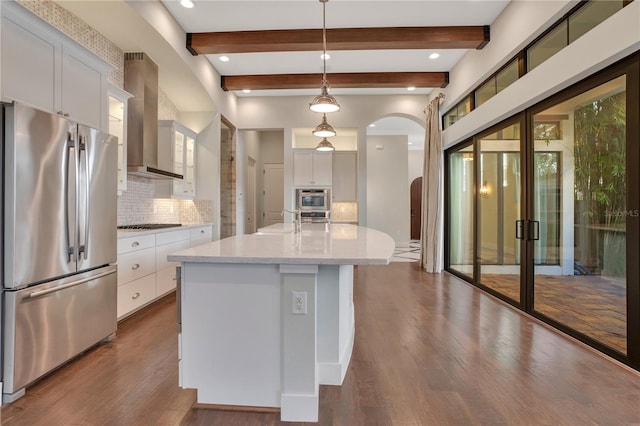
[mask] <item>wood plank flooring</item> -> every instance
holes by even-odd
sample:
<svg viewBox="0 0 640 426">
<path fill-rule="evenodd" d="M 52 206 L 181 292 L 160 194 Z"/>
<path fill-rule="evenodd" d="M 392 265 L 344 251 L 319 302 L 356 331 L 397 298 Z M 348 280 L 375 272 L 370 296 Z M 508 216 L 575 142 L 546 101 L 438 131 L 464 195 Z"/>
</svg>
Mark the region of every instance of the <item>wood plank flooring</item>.
<svg viewBox="0 0 640 426">
<path fill-rule="evenodd" d="M 611 425 L 640 423 L 640 375 L 560 335 L 448 274 L 426 274 L 414 263 L 397 262 L 384 267 L 358 267 L 355 271 L 356 338 L 352 360 L 343 386 L 321 386 L 319 425 L 579 425 L 594 424 Z M 191 408 L 196 398 L 195 391 L 178 389 L 175 298 L 169 297 L 119 325 L 116 340 L 99 346 L 30 387 L 24 397 L 0 410 L 1 425 L 280 425 L 279 414 L 234 412 Z"/>
</svg>

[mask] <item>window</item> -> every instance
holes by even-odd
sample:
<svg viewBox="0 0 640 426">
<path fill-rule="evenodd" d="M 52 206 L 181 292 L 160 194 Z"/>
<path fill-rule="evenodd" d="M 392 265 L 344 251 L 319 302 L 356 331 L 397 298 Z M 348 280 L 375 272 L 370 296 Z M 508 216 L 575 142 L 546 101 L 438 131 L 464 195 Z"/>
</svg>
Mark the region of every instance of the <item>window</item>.
<svg viewBox="0 0 640 426">
<path fill-rule="evenodd" d="M 466 110 L 460 110 L 461 102 L 455 106 L 443 116 L 443 128 L 446 129 L 472 110 L 481 105 L 521 77 L 518 57 L 526 55 L 527 63 L 527 69 L 522 71 L 523 74 L 533 69 L 562 49 L 620 10 L 634 0 L 590 0 L 581 2 L 539 39 L 534 42 L 527 48 L 522 51 L 504 67 L 495 73 L 479 86 L 473 90 L 464 102 L 468 101 Z M 471 102 L 472 98 L 474 102 L 472 106 Z"/>
<path fill-rule="evenodd" d="M 444 114 L 443 119 L 443 128 L 447 128 L 469 113 L 472 109 L 471 95 L 469 95 Z"/>
<path fill-rule="evenodd" d="M 567 21 L 563 21 L 557 26 L 544 36 L 527 50 L 527 59 L 528 71 L 530 71 L 555 54 L 568 45 L 567 34 Z"/>
<path fill-rule="evenodd" d="M 476 89 L 474 93 L 475 95 L 475 107 L 479 106 L 514 82 L 519 78 L 518 65 L 518 59 L 516 58 L 509 63 L 503 68 L 492 76 L 486 83 Z"/>
<path fill-rule="evenodd" d="M 593 0 L 578 10 L 568 18 L 569 26 L 569 43 L 574 41 L 605 20 L 623 8 L 623 0 L 609 0 L 605 1 L 599 0 Z"/>
</svg>

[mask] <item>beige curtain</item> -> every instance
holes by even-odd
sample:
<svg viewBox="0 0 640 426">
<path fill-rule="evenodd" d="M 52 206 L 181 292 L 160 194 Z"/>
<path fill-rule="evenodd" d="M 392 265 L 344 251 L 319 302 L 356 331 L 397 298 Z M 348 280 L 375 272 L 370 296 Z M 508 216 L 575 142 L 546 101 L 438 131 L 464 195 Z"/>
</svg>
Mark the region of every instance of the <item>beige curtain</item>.
<svg viewBox="0 0 640 426">
<path fill-rule="evenodd" d="M 443 204 L 442 193 L 443 189 L 442 174 L 442 167 L 443 159 L 441 134 L 439 120 L 439 102 L 445 95 L 440 94 L 425 108 L 426 120 L 424 151 L 422 199 L 422 215 L 420 248 L 420 265 L 428 272 L 433 273 L 442 272 L 442 216 Z"/>
</svg>

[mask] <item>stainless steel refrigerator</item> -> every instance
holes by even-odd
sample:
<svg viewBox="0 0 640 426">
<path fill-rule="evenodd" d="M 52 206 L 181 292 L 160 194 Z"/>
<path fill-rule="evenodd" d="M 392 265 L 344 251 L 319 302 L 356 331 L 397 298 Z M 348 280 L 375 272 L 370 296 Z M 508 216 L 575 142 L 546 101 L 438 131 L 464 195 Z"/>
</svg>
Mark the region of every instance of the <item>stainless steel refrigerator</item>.
<svg viewBox="0 0 640 426">
<path fill-rule="evenodd" d="M 117 294 L 116 253 L 117 139 L 99 131 L 73 122 L 63 117 L 36 110 L 20 104 L 3 104 L 2 109 L 3 174 L 2 279 L 2 354 L 3 402 L 11 402 L 23 395 L 27 385 L 71 358 L 114 333 L 117 325 L 116 310 Z"/>
</svg>

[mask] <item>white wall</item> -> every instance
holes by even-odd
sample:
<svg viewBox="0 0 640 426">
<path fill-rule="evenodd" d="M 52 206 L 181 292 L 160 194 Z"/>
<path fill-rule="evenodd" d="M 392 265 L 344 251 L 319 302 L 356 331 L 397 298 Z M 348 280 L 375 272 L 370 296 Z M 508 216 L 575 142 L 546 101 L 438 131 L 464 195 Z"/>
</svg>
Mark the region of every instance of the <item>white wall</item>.
<svg viewBox="0 0 640 426">
<path fill-rule="evenodd" d="M 357 128 L 358 154 L 358 201 L 360 206 L 367 206 L 367 142 L 366 129 L 369 124 L 383 117 L 395 115 L 410 118 L 424 125 L 425 116 L 423 111 L 426 105 L 427 97 L 423 95 L 398 95 L 394 96 L 344 96 L 338 97 L 341 107 L 340 112 L 327 115 L 328 123 L 337 128 Z M 309 97 L 243 97 L 238 99 L 238 128 L 253 129 L 283 129 L 285 177 L 285 206 L 292 209 L 295 204 L 292 177 L 292 128 L 314 127 L 321 122 L 321 116 L 308 110 Z M 363 226 L 368 226 L 367 209 L 359 208 L 359 223 Z"/>
<path fill-rule="evenodd" d="M 408 179 L 409 185 L 415 179 L 422 176 L 423 174 L 424 150 L 408 150 Z"/>
<path fill-rule="evenodd" d="M 213 67 L 204 56 L 194 56 L 185 49 L 186 34 L 160 1 L 126 1 L 130 6 L 156 30 L 175 51 L 180 58 L 196 77 L 215 105 L 218 111 L 233 123 L 237 122 L 237 97 L 233 93 L 223 91 L 220 86 L 220 75 Z"/>
<path fill-rule="evenodd" d="M 408 155 L 407 136 L 377 136 L 369 135 L 367 141 L 367 203 L 368 219 L 367 226 L 385 232 L 395 240 L 397 246 L 408 246 L 410 238 L 410 208 L 407 161 Z"/>
</svg>

